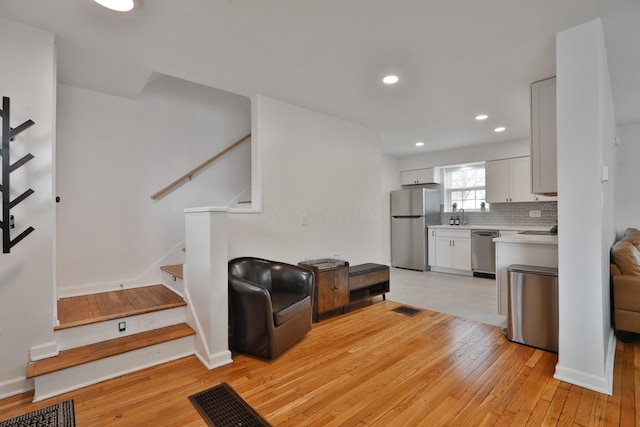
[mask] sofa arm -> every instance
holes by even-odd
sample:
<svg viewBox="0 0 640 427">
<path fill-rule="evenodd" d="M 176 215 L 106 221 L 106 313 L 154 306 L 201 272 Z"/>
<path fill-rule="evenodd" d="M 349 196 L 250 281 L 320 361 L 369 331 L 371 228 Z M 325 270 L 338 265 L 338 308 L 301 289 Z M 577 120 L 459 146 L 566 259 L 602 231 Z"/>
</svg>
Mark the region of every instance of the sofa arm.
<svg viewBox="0 0 640 427">
<path fill-rule="evenodd" d="M 228 282 L 229 284 L 229 305 L 233 326 L 243 330 L 259 327 L 258 325 L 268 325 L 271 330 L 273 327 L 273 323 L 272 306 L 270 294 L 268 290 L 247 280 L 229 274 Z"/>
<path fill-rule="evenodd" d="M 630 275 L 624 275 L 620 274 L 612 277 L 614 303 L 614 309 L 621 310 L 638 311 L 640 314 L 640 276 Z"/>
</svg>

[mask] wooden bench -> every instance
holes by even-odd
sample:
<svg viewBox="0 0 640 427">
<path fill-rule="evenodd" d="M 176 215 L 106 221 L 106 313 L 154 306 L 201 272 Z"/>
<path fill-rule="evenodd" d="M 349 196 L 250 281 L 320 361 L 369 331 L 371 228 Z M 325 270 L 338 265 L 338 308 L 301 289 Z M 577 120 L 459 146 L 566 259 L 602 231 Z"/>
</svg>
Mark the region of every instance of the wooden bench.
<svg viewBox="0 0 640 427">
<path fill-rule="evenodd" d="M 349 284 L 350 302 L 354 302 L 362 299 L 380 295 L 386 300 L 385 293 L 389 292 L 390 288 L 390 278 L 389 267 L 386 265 L 371 263 L 349 266 Z"/>
</svg>

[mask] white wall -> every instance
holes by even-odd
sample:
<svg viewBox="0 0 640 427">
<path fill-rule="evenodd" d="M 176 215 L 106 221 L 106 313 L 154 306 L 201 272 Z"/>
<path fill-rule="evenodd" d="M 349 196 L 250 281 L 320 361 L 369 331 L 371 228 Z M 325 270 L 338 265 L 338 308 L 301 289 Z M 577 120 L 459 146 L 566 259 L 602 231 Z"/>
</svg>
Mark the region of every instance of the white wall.
<svg viewBox="0 0 640 427">
<path fill-rule="evenodd" d="M 455 149 L 405 156 L 399 159 L 400 166 L 400 170 L 407 170 L 452 165 L 475 162 L 526 156 L 530 154 L 530 139 L 522 139 L 520 140 L 490 144 L 479 146 L 473 146 Z"/>
<path fill-rule="evenodd" d="M 391 264 L 391 238 L 390 215 L 390 192 L 401 188 L 401 180 L 400 159 L 393 156 L 383 155 L 382 160 L 381 182 L 382 188 L 381 203 L 384 216 L 382 226 L 383 248 L 383 259 L 386 264 Z"/>
<path fill-rule="evenodd" d="M 622 234 L 627 227 L 640 228 L 640 196 L 638 188 L 638 184 L 640 181 L 640 170 L 638 161 L 640 158 L 640 124 L 634 124 L 618 128 L 619 145 L 616 150 L 616 183 L 615 187 L 616 211 L 616 221 L 618 233 Z"/>
<path fill-rule="evenodd" d="M 385 216 L 381 198 L 381 156 L 379 152 L 380 137 L 378 132 L 349 122 L 258 95 L 254 100 L 256 137 L 260 146 L 262 163 L 263 211 L 259 214 L 230 214 L 229 222 L 230 258 L 241 256 L 257 256 L 296 264 L 303 259 L 339 256 L 353 264 L 382 261 L 382 232 Z"/>
<path fill-rule="evenodd" d="M 560 198 L 558 203 L 559 237 L 559 284 L 560 324 L 559 359 L 554 377 L 595 390 L 611 394 L 613 382 L 613 365 L 615 342 L 611 328 L 609 303 L 608 254 L 615 238 L 613 182 L 601 182 L 602 166 L 610 166 L 610 175 L 616 176 L 613 161 L 613 142 L 615 134 L 615 124 L 604 37 L 600 20 L 595 20 L 558 34 L 556 39 L 558 155 L 558 191 Z"/>
<path fill-rule="evenodd" d="M 11 143 L 11 163 L 17 161 L 26 153 L 32 153 L 35 158 L 11 174 L 11 195 L 13 199 L 30 187 L 36 192 L 16 206 L 11 213 L 15 215 L 16 229 L 12 234 L 12 238 L 31 225 L 36 230 L 11 249 L 10 254 L 0 253 L 0 398 L 32 388 L 32 382 L 24 380 L 31 347 L 53 342 L 54 313 L 53 248 L 53 155 L 54 137 L 53 132 L 55 97 L 55 60 L 53 35 L 36 29 L 0 19 L 0 55 L 3 59 L 3 65 L 0 69 L 0 96 L 11 97 L 11 126 L 16 127 L 29 119 L 35 121 L 34 125 L 16 137 L 15 141 Z"/>
<path fill-rule="evenodd" d="M 160 272 L 156 264 L 167 254 L 172 254 L 163 262 L 183 262 L 180 244 L 184 239 L 184 209 L 197 206 L 217 205 L 222 206 L 250 187 L 250 159 L 251 143 L 247 141 L 186 182 L 158 200 L 151 200 L 150 196 L 251 131 L 250 99 L 166 76 L 153 74 L 139 99 L 130 100 L 63 85 L 58 89 L 58 194 L 62 201 L 57 206 L 59 281 L 60 296 L 87 292 L 88 287 L 108 289 L 121 283 L 135 285 L 160 280 Z"/>
</svg>

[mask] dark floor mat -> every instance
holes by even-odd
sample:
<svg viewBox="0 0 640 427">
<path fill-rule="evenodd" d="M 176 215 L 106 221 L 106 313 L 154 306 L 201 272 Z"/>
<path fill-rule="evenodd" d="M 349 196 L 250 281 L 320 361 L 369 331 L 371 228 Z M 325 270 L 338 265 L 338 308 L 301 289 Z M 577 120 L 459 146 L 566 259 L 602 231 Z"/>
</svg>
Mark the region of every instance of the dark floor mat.
<svg viewBox="0 0 640 427">
<path fill-rule="evenodd" d="M 17 417 L 0 423 L 0 427 L 75 427 L 74 406 L 73 400 L 69 400 L 23 415 Z"/>
<path fill-rule="evenodd" d="M 400 306 L 393 309 L 391 310 L 395 312 L 396 312 L 410 316 L 414 316 L 419 313 L 423 311 L 422 310 L 409 307 L 405 306 Z"/>
<path fill-rule="evenodd" d="M 270 426 L 270 424 L 265 420 L 248 404 L 225 382 L 219 385 L 188 397 L 209 426 L 222 427 L 232 426 L 255 427 Z"/>
</svg>

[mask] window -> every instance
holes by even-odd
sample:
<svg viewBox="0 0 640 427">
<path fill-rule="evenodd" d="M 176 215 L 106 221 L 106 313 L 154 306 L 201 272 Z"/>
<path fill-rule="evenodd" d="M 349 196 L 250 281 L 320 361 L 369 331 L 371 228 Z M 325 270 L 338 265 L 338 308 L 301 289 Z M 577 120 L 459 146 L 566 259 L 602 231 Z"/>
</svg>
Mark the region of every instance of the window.
<svg viewBox="0 0 640 427">
<path fill-rule="evenodd" d="M 460 166 L 445 167 L 444 172 L 445 198 L 445 211 L 452 211 L 455 202 L 457 209 L 463 208 L 467 211 L 480 210 L 482 201 L 486 203 L 485 178 L 485 163 L 477 163 Z"/>
</svg>

